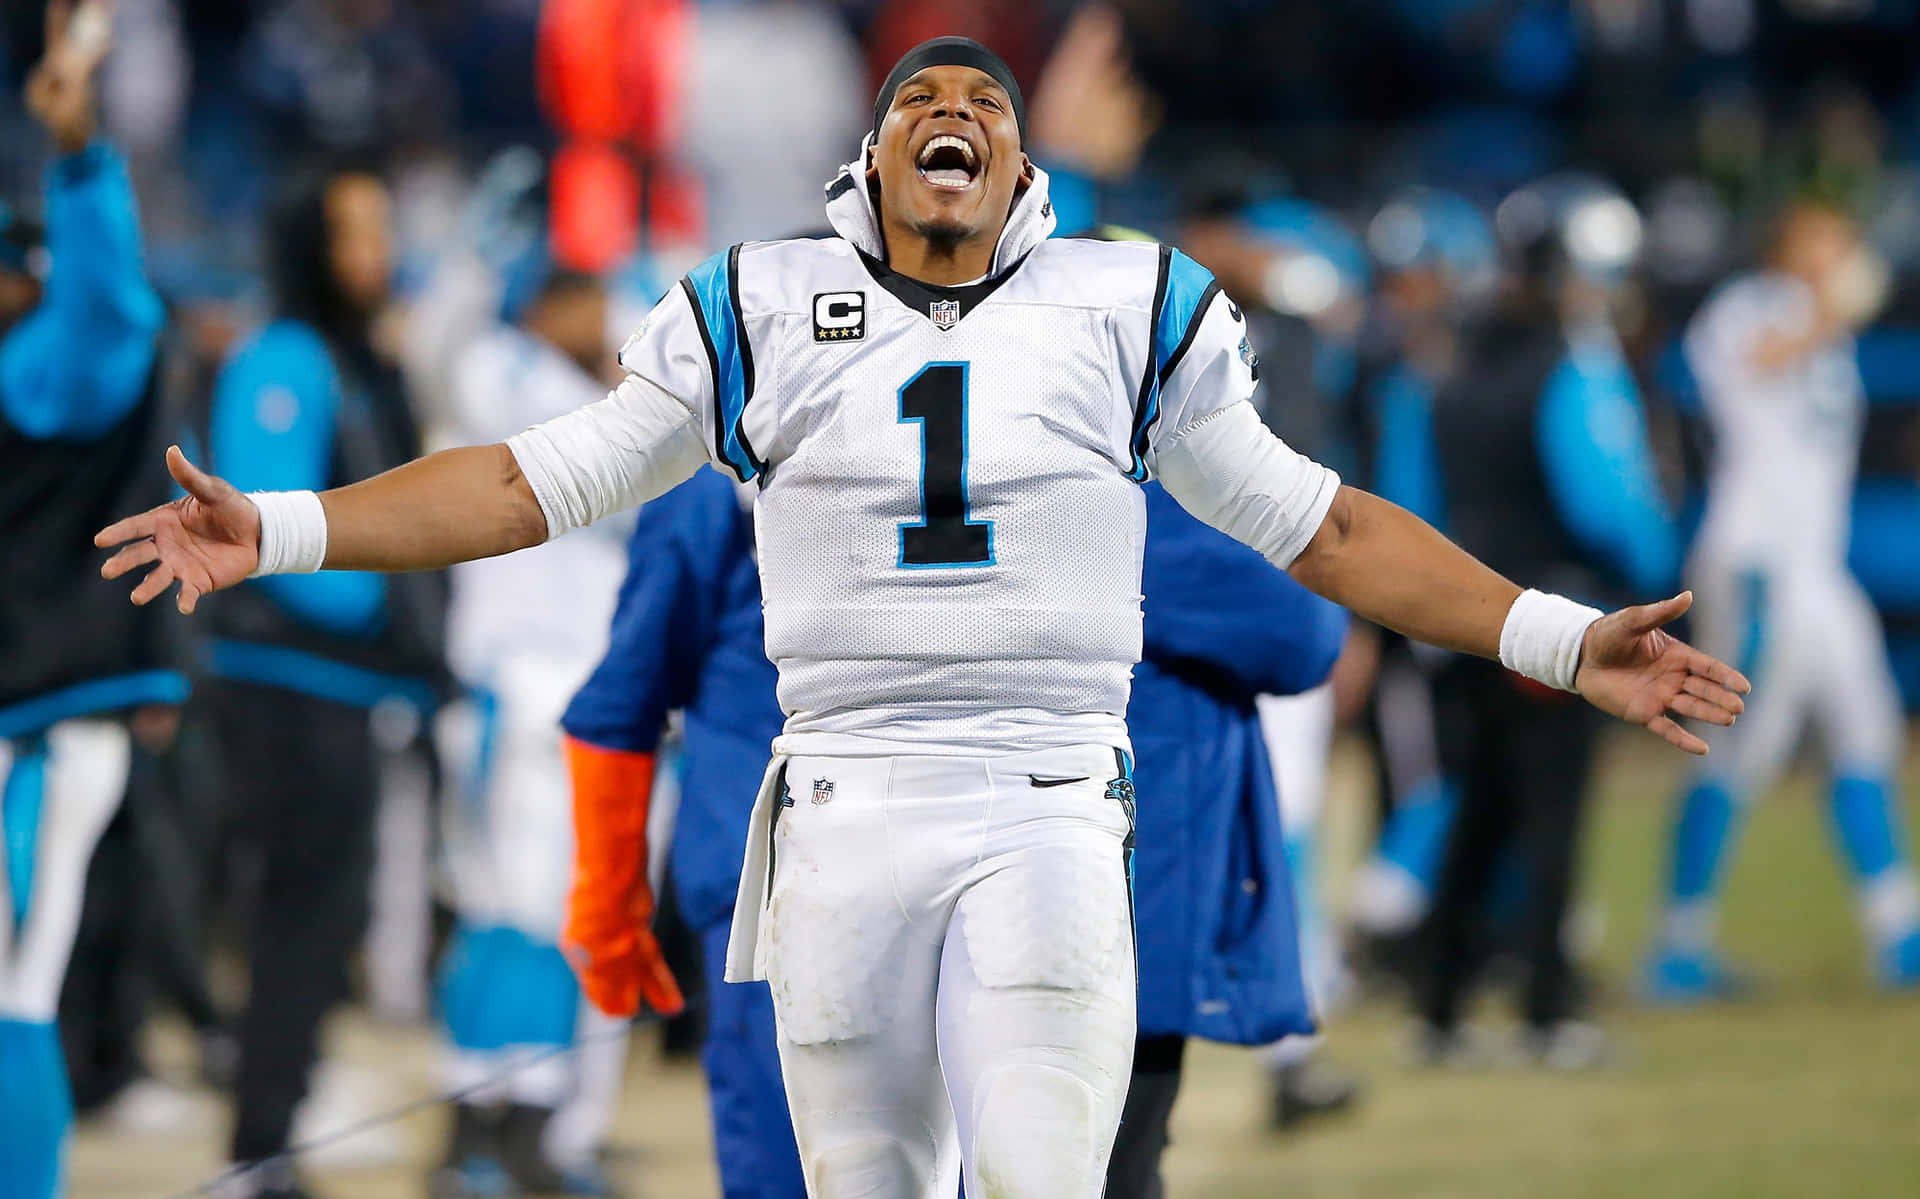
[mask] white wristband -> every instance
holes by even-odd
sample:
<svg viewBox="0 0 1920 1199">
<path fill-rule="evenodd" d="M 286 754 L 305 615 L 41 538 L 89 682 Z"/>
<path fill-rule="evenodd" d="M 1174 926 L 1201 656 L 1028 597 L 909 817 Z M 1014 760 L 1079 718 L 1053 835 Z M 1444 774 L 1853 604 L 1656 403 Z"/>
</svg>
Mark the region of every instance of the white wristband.
<svg viewBox="0 0 1920 1199">
<path fill-rule="evenodd" d="M 249 577 L 286 573 L 310 573 L 320 569 L 326 556 L 328 531 L 324 509 L 316 492 L 308 490 L 285 492 L 254 492 L 247 495 L 259 514 L 260 530 L 257 565 Z"/>
<path fill-rule="evenodd" d="M 1586 629 L 1604 613 L 1561 596 L 1528 589 L 1513 602 L 1502 628 L 1499 650 L 1500 661 L 1507 668 L 1536 681 L 1561 690 L 1573 691 Z"/>
</svg>

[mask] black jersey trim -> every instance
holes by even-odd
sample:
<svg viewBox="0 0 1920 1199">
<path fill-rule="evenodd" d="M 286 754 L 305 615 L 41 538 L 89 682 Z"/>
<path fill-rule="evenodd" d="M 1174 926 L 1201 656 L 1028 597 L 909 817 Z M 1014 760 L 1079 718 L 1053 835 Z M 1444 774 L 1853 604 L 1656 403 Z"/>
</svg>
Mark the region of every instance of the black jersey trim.
<svg viewBox="0 0 1920 1199">
<path fill-rule="evenodd" d="M 1130 445 L 1133 461 L 1129 476 L 1136 481 L 1144 481 L 1146 477 L 1145 458 L 1147 430 L 1156 414 L 1159 377 L 1156 370 L 1158 353 L 1157 339 L 1161 316 L 1168 291 L 1172 249 L 1162 242 L 1158 247 L 1156 284 L 1149 316 L 1149 336 L 1146 347 L 1144 367 L 1135 407 Z"/>
<path fill-rule="evenodd" d="M 1158 374 L 1162 388 L 1181 362 L 1193 343 L 1215 297 L 1221 290 L 1218 280 L 1214 280 L 1204 289 L 1197 306 L 1180 341 Z M 752 376 L 749 369 L 749 381 Z"/>
<path fill-rule="evenodd" d="M 729 460 L 725 451 L 723 425 L 719 415 L 721 407 L 719 402 L 720 374 L 718 354 L 710 331 L 707 325 L 698 294 L 690 276 L 683 276 L 679 283 L 688 303 L 708 361 L 711 384 L 714 393 L 713 454 L 715 462 L 725 462 Z"/>
<path fill-rule="evenodd" d="M 941 301 L 958 301 L 960 306 L 956 323 L 966 317 L 1018 271 L 1030 255 L 1030 251 L 997 276 L 972 284 L 950 286 L 924 283 L 892 270 L 887 264 L 856 248 L 863 265 L 875 282 L 924 319 L 931 321 L 930 304 Z"/>
<path fill-rule="evenodd" d="M 729 250 L 727 264 L 729 302 L 732 310 L 738 348 L 742 366 L 743 396 L 739 413 L 734 424 L 734 431 L 740 447 L 763 479 L 767 468 L 766 462 L 755 450 L 748 437 L 744 427 L 745 414 L 755 394 L 756 380 L 753 354 L 742 307 L 739 274 L 739 260 L 742 244 L 735 244 Z"/>
</svg>

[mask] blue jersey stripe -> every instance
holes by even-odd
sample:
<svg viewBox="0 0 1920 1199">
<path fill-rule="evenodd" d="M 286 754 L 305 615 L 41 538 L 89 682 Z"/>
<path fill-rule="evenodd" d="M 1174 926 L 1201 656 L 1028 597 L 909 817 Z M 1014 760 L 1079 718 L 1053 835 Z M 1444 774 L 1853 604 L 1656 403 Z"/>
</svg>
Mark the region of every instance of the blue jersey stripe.
<svg viewBox="0 0 1920 1199">
<path fill-rule="evenodd" d="M 709 350 L 711 368 L 714 374 L 716 451 L 743 483 L 756 477 L 764 467 L 746 438 L 743 427 L 744 410 L 753 390 L 753 370 L 737 293 L 738 245 L 703 262 L 687 275 L 684 283 Z"/>
</svg>

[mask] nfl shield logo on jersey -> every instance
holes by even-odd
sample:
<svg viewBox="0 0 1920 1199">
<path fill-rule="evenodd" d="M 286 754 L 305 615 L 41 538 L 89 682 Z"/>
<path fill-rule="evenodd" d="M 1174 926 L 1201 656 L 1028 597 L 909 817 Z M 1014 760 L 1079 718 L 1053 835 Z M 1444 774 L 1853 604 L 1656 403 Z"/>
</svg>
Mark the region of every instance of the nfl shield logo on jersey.
<svg viewBox="0 0 1920 1199">
<path fill-rule="evenodd" d="M 824 805 L 832 799 L 835 785 L 832 780 L 824 778 L 817 778 L 813 781 L 812 790 L 812 804 L 817 805 Z"/>
<path fill-rule="evenodd" d="M 930 315 L 934 325 L 943 330 L 950 329 L 956 325 L 960 315 L 960 304 L 958 300 L 933 301 L 930 305 Z"/>
</svg>

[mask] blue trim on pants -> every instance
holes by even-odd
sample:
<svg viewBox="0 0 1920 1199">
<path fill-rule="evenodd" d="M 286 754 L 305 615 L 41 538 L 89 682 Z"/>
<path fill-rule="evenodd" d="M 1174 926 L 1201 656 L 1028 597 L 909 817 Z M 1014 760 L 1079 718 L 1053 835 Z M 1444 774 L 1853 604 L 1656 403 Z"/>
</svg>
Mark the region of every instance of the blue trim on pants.
<svg viewBox="0 0 1920 1199">
<path fill-rule="evenodd" d="M 0 1019 L 0 1199 L 56 1199 L 63 1191 L 65 1141 L 74 1117 L 65 1064 L 55 1024 L 48 1022 Z"/>
<path fill-rule="evenodd" d="M 1428 892 L 1434 885 L 1457 808 L 1457 793 L 1444 777 L 1437 775 L 1410 791 L 1405 799 L 1389 816 L 1381 833 L 1378 852 L 1381 858 L 1401 869 Z"/>
<path fill-rule="evenodd" d="M 0 795 L 0 828 L 4 829 L 5 857 L 11 904 L 12 921 L 16 934 L 25 926 L 32 894 L 40 822 L 43 805 L 48 751 L 45 736 L 37 734 L 14 740 L 13 759 Z"/>
<path fill-rule="evenodd" d="M 1899 812 L 1893 799 L 1894 791 L 1883 779 L 1844 776 L 1834 779 L 1831 808 L 1838 839 L 1858 883 L 1867 883 L 1898 864 L 1904 856 Z"/>
<path fill-rule="evenodd" d="M 1717 889 L 1724 849 L 1735 815 L 1735 799 L 1725 786 L 1713 780 L 1702 780 L 1693 787 L 1684 800 L 1675 831 L 1670 898 L 1676 902 L 1688 902 L 1711 896 Z"/>
</svg>

